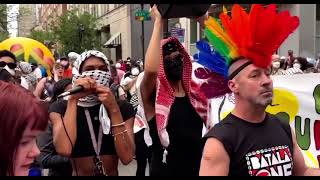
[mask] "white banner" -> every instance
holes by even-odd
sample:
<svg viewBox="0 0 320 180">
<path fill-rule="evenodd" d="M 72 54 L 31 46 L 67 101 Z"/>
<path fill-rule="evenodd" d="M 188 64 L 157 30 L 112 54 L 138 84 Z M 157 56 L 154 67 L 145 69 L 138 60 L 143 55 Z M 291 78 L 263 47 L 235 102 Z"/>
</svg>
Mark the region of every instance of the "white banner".
<svg viewBox="0 0 320 180">
<path fill-rule="evenodd" d="M 274 87 L 274 95 L 273 104 L 277 106 L 268 106 L 267 111 L 290 122 L 291 127 L 295 132 L 298 144 L 303 151 L 304 157 L 308 166 L 311 167 L 319 167 L 320 161 L 320 74 L 308 74 L 285 76 L 272 76 Z M 228 94 L 223 102 L 223 98 L 211 99 L 211 105 L 210 116 L 215 124 L 217 123 L 229 113 L 231 112 L 234 107 L 234 98 Z"/>
</svg>

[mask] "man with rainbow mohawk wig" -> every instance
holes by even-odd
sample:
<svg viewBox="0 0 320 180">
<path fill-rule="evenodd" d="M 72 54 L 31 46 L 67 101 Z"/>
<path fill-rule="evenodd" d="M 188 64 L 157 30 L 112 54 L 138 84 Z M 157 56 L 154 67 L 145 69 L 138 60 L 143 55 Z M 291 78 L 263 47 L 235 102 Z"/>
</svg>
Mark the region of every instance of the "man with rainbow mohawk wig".
<svg viewBox="0 0 320 180">
<path fill-rule="evenodd" d="M 276 5 L 268 5 L 266 8 L 261 5 L 253 4 L 248 14 L 241 6 L 236 4 L 232 8 L 230 17 L 225 10 L 219 16 L 221 23 L 216 19 L 210 17 L 205 23 L 206 27 L 205 32 L 207 38 L 216 50 L 212 52 L 210 46 L 204 41 L 198 42 L 197 46 L 200 51 L 195 57 L 202 64 L 219 78 L 224 80 L 220 87 L 215 88 L 229 89 L 235 95 L 235 108 L 226 118 L 216 125 L 206 134 L 204 139 L 205 143 L 200 170 L 200 175 L 258 176 L 320 175 L 320 169 L 312 169 L 307 167 L 300 149 L 296 141 L 295 136 L 288 123 L 284 123 L 274 116 L 265 112 L 266 107 L 272 104 L 273 92 L 273 84 L 270 77 L 271 69 L 271 56 L 279 47 L 283 42 L 299 25 L 299 21 L 298 17 L 292 16 L 286 11 L 277 13 Z M 214 95 L 219 96 L 226 92 L 219 91 L 222 93 Z"/>
</svg>

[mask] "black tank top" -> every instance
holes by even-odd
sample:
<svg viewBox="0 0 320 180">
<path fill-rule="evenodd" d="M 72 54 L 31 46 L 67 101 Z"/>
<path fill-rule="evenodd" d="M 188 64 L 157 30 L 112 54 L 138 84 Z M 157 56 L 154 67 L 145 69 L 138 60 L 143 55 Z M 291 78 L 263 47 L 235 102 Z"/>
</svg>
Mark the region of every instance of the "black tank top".
<svg viewBox="0 0 320 180">
<path fill-rule="evenodd" d="M 77 158 L 94 156 L 95 152 L 93 146 L 87 121 L 83 107 L 77 106 L 77 138 L 73 150 L 72 154 L 72 158 Z M 110 134 L 106 135 L 104 134 L 102 139 L 102 143 L 100 155 L 116 155 L 116 150 L 113 136 Z M 124 121 L 128 120 L 134 117 L 136 112 L 130 103 L 126 101 L 118 101 L 118 103 L 123 120 Z M 98 139 L 99 129 L 100 125 L 100 121 L 98 119 L 99 114 L 100 104 L 92 107 L 87 108 L 89 111 L 96 139 Z M 63 100 L 59 100 L 61 101 L 57 101 L 50 105 L 49 113 L 54 112 L 59 113 L 63 117 L 65 114 L 67 107 L 67 101 Z"/>
<path fill-rule="evenodd" d="M 293 145 L 290 126 L 281 121 L 273 115 L 267 114 L 265 120 L 260 123 L 251 123 L 243 120 L 235 116 L 230 113 L 226 118 L 212 128 L 205 137 L 204 140 L 208 138 L 216 138 L 222 143 L 230 158 L 229 175 L 232 176 L 264 176 L 268 175 L 275 176 L 277 175 L 282 176 L 290 176 L 292 173 L 293 163 L 292 159 L 293 149 Z"/>
<path fill-rule="evenodd" d="M 158 164 L 158 174 L 151 172 L 151 174 L 156 175 L 174 175 L 193 176 L 197 176 L 199 172 L 200 164 L 202 153 L 202 145 L 201 145 L 203 122 L 201 118 L 197 113 L 191 103 L 188 97 L 176 97 L 170 111 L 168 124 L 167 127 L 167 131 L 169 135 L 170 143 L 169 147 L 167 149 L 168 153 L 167 158 L 167 164 L 159 171 L 159 164 L 161 164 L 163 153 L 163 148 L 160 142 L 156 127 L 155 119 L 153 119 L 149 122 L 150 132 L 153 142 L 153 158 L 161 162 L 155 162 L 155 164 Z M 151 169 L 155 169 L 155 167 Z"/>
</svg>

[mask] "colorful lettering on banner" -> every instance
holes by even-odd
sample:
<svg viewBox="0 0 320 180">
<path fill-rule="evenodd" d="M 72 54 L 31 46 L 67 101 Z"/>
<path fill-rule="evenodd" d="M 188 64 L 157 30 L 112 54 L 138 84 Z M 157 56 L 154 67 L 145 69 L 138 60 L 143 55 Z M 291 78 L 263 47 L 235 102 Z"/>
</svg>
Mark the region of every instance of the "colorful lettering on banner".
<svg viewBox="0 0 320 180">
<path fill-rule="evenodd" d="M 320 150 L 320 120 L 317 120 L 314 125 L 314 135 L 316 150 Z"/>
<path fill-rule="evenodd" d="M 304 131 L 302 134 L 301 125 L 301 118 L 300 116 L 296 116 L 295 119 L 295 132 L 297 140 L 298 145 L 299 145 L 302 150 L 308 150 L 310 146 L 311 142 L 310 135 L 310 119 L 308 118 L 305 119 Z"/>
<path fill-rule="evenodd" d="M 318 84 L 315 88 L 313 95 L 315 102 L 315 108 L 317 113 L 320 114 L 320 84 Z"/>
</svg>

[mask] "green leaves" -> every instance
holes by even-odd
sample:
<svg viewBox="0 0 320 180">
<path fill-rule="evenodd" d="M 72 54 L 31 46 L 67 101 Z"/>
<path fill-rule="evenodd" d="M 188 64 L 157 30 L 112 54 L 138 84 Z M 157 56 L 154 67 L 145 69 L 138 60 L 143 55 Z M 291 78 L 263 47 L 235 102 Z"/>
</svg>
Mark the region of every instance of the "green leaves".
<svg viewBox="0 0 320 180">
<path fill-rule="evenodd" d="M 36 30 L 32 30 L 30 35 L 29 38 L 36 40 L 42 43 L 44 43 L 46 41 L 54 42 L 55 40 L 55 36 L 53 32 L 47 31 Z"/>
<path fill-rule="evenodd" d="M 59 17 L 57 21 L 52 23 L 51 26 L 56 38 L 61 46 L 60 51 L 64 53 L 67 53 L 71 51 L 81 53 L 86 50 L 95 49 L 100 49 L 101 47 L 100 39 L 96 34 L 97 23 L 97 19 L 92 15 L 88 13 L 77 15 L 76 10 L 72 10 Z"/>
<path fill-rule="evenodd" d="M 0 32 L 6 32 L 7 30 L 7 9 L 6 4 L 0 4 Z"/>
<path fill-rule="evenodd" d="M 1 42 L 9 38 L 9 33 L 6 31 L 0 31 L 0 42 Z"/>
</svg>

